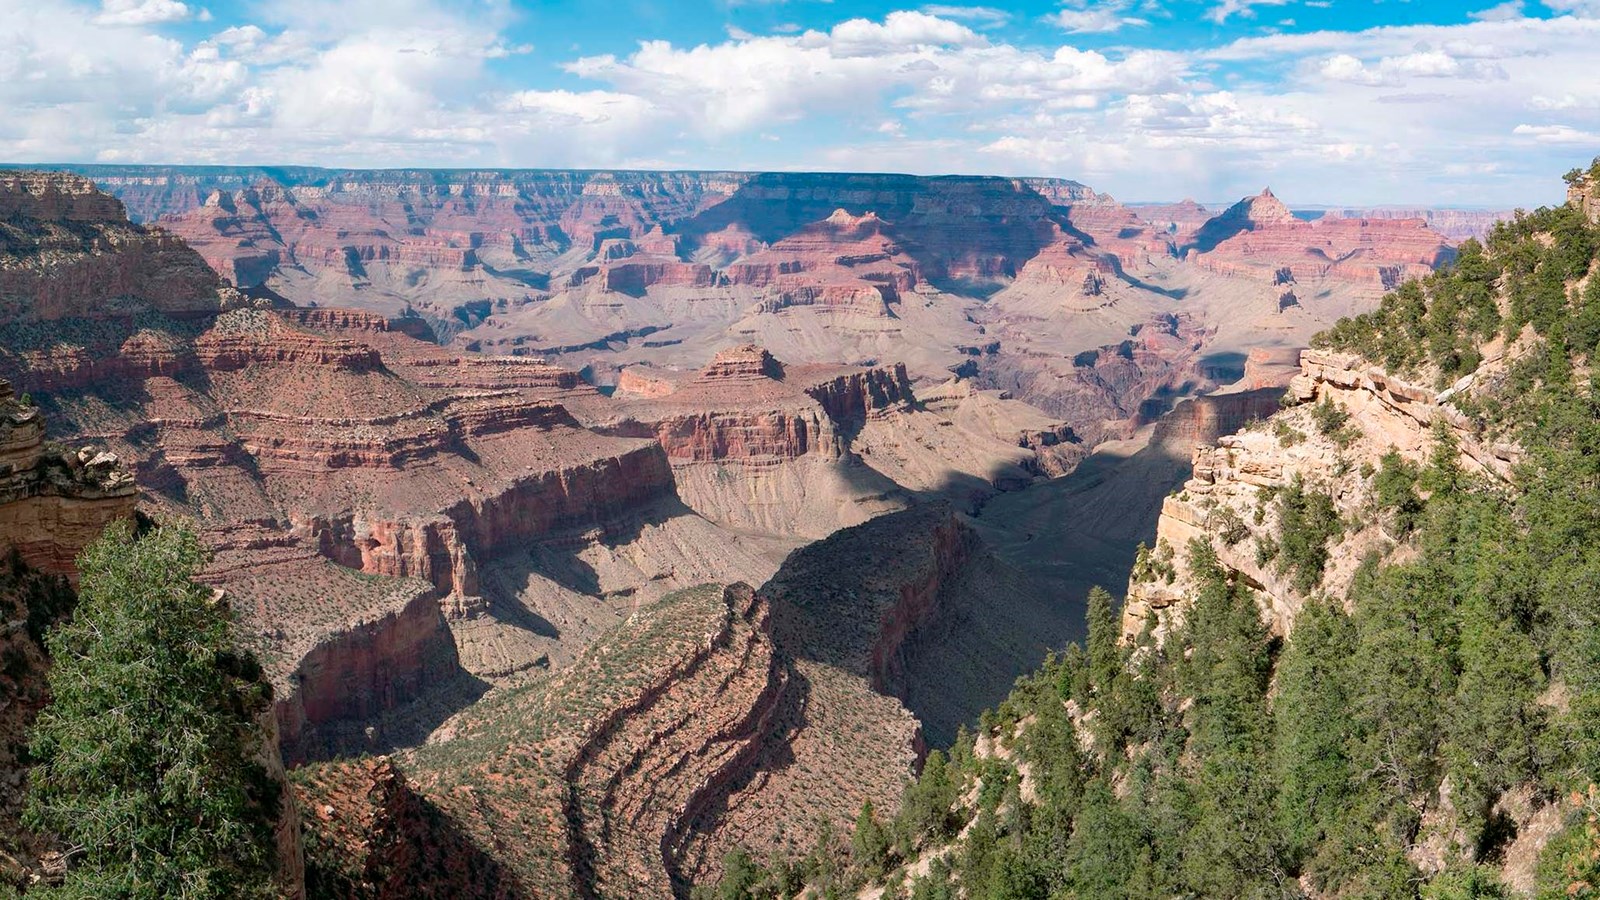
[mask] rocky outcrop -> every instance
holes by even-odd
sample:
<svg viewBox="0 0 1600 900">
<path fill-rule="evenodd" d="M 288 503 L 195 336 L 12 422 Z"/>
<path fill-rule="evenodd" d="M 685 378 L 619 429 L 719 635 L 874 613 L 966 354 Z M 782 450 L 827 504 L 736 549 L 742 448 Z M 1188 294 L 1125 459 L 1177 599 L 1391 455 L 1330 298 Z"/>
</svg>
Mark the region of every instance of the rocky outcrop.
<svg viewBox="0 0 1600 900">
<path fill-rule="evenodd" d="M 619 452 L 586 461 L 578 458 L 544 471 L 512 477 L 507 483 L 474 491 L 430 518 L 387 518 L 373 512 L 353 511 L 332 517 L 314 516 L 295 522 L 294 530 L 329 558 L 348 567 L 373 574 L 419 578 L 435 585 L 443 594 L 479 594 L 477 559 L 489 559 L 508 549 L 571 534 L 620 528 L 630 514 L 674 493 L 672 474 L 659 446 L 634 443 Z"/>
<path fill-rule="evenodd" d="M 1280 409 L 1284 391 L 1283 378 L 1279 385 L 1254 389 L 1214 393 L 1183 400 L 1156 422 L 1150 444 L 1181 452 L 1193 453 L 1199 447 L 1213 444 L 1225 436 L 1231 435 L 1250 423 L 1266 419 Z"/>
<path fill-rule="evenodd" d="M 192 521 L 215 554 L 203 578 L 227 594 L 277 688 L 277 725 L 291 761 L 384 750 L 417 741 L 486 688 L 468 670 L 511 679 L 546 665 L 563 639 L 578 646 L 631 605 L 704 578 L 714 559 L 733 575 L 757 577 L 771 571 L 677 502 L 668 458 L 656 441 L 602 436 L 583 428 L 567 408 L 603 400 L 575 374 L 531 359 L 464 358 L 413 337 L 406 321 L 363 311 L 248 307 L 193 317 L 135 295 L 88 297 L 45 330 L 23 320 L 6 323 L 0 363 L 47 406 L 62 433 L 111 452 L 66 455 L 41 449 L 37 411 L 15 404 L 6 442 L 15 494 L 29 497 L 24 553 L 64 565 L 107 515 L 132 513 L 135 480 L 110 474 L 117 456 L 137 458 L 136 478 L 149 511 Z M 120 212 L 105 203 L 67 202 L 45 192 L 43 200 L 15 201 L 4 226 L 32 236 L 54 227 L 80 229 L 104 265 L 120 265 L 125 246 L 102 241 L 95 228 L 142 236 L 123 219 L 81 220 Z M 24 261 L 47 283 L 76 260 L 23 248 L 0 259 Z M 292 200 L 258 190 L 260 203 Z M 74 217 L 54 224 L 24 215 Z M 581 572 L 580 554 L 602 569 Z"/>
<path fill-rule="evenodd" d="M 39 409 L 16 397 L 10 383 L 0 380 L 0 546 L 16 551 L 29 566 L 48 573 L 76 576 L 75 558 L 111 521 L 132 517 L 138 499 L 134 480 L 114 453 L 88 446 L 75 451 L 45 443 L 45 421 Z"/>
<path fill-rule="evenodd" d="M 1352 355 L 1307 349 L 1288 391 L 1293 407 L 1271 416 L 1270 427 L 1255 425 L 1211 439 L 1194 450 L 1193 477 L 1162 505 L 1153 564 L 1136 573 L 1123 614 L 1123 633 L 1136 636 L 1153 614 L 1163 632 L 1194 595 L 1186 558 L 1192 540 L 1210 542 L 1222 566 L 1257 591 L 1265 622 L 1277 633 L 1287 633 L 1310 592 L 1343 597 L 1362 557 L 1391 545 L 1380 522 L 1336 536 L 1326 569 L 1310 591 L 1261 547 L 1275 547 L 1278 510 L 1272 499 L 1276 492 L 1294 485 L 1329 495 L 1340 515 L 1355 522 L 1375 490 L 1370 476 L 1390 450 L 1418 463 L 1426 459 L 1436 445 L 1439 427 L 1450 434 L 1464 469 L 1507 480 L 1522 455 L 1516 447 L 1484 438 L 1474 423 L 1452 405 L 1451 398 L 1474 387 L 1470 377 L 1442 392 L 1408 382 Z M 1314 405 L 1330 403 L 1348 417 L 1337 433 L 1325 433 L 1311 413 Z M 1281 392 L 1272 389 L 1232 396 L 1274 403 Z M 1499 367 L 1499 358 L 1490 358 L 1475 378 L 1489 378 Z"/>
<path fill-rule="evenodd" d="M 705 586 L 676 594 L 634 615 L 547 684 L 501 697 L 490 709 L 470 709 L 448 723 L 436 741 L 401 758 L 423 792 L 537 896 L 671 896 L 697 871 L 686 868 L 680 848 L 729 784 L 749 763 L 790 683 L 773 644 L 769 605 L 747 586 Z"/>
<path fill-rule="evenodd" d="M 388 758 L 368 758 L 311 765 L 295 773 L 294 797 L 304 813 L 307 849 L 307 885 L 311 896 L 339 900 L 399 900 L 426 896 L 470 898 L 474 900 L 509 900 L 527 895 L 517 879 L 503 866 L 472 843 L 448 816 L 423 796 L 400 769 Z"/>
<path fill-rule="evenodd" d="M 1591 222 L 1600 223 L 1600 167 L 1592 167 L 1588 173 L 1583 174 L 1569 185 L 1567 203 L 1584 213 Z"/>
<path fill-rule="evenodd" d="M 1134 427 L 1159 415 L 1159 398 L 1214 387 L 1234 379 L 1206 370 L 1202 351 L 1214 331 L 1202 322 L 1185 314 L 1165 314 L 1133 327 L 1128 339 L 1080 352 L 1069 360 L 1042 360 L 1029 356 L 1002 356 L 981 367 L 975 379 L 979 385 L 1022 399 L 1069 424 L 1091 446 L 1107 439 L 1126 437 Z M 1158 400 L 1155 411 L 1148 406 L 1150 400 Z"/>
</svg>

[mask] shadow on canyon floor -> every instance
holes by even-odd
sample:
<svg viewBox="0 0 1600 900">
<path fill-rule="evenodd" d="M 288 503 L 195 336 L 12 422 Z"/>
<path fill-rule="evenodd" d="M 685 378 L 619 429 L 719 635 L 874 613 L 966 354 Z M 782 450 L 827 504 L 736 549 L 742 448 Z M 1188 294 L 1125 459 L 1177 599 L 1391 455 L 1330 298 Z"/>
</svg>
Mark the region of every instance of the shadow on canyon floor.
<svg viewBox="0 0 1600 900">
<path fill-rule="evenodd" d="M 1164 498 L 1183 484 L 1193 472 L 1190 450 L 1149 443 L 1150 426 L 1133 440 L 1106 443 L 1067 476 L 993 498 L 972 521 L 999 558 L 1027 573 L 1054 595 L 1074 606 L 1077 629 L 1067 640 L 1083 639 L 1083 606 L 1090 588 L 1099 585 L 1118 597 L 1125 595 L 1138 543 L 1154 544 L 1156 527 Z"/>
</svg>

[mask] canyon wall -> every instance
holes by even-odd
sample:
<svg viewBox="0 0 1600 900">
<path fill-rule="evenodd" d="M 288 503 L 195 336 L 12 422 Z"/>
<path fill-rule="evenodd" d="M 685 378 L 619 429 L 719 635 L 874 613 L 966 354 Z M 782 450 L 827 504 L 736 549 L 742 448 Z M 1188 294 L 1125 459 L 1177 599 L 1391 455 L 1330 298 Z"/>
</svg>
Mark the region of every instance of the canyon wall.
<svg viewBox="0 0 1600 900">
<path fill-rule="evenodd" d="M 1492 377 L 1504 361 L 1492 355 L 1478 373 L 1441 392 L 1400 378 L 1350 354 L 1306 349 L 1289 391 L 1292 407 L 1200 446 L 1194 453 L 1193 477 L 1162 505 L 1152 568 L 1135 576 L 1123 613 L 1124 636 L 1134 638 L 1152 617 L 1163 632 L 1195 591 L 1186 562 L 1190 543 L 1198 539 L 1212 544 L 1223 567 L 1257 592 L 1265 621 L 1275 633 L 1286 634 L 1310 592 L 1276 562 L 1257 551 L 1278 532 L 1277 510 L 1271 501 L 1276 492 L 1297 484 L 1328 493 L 1340 515 L 1353 522 L 1371 519 L 1360 514 L 1374 498 L 1372 474 L 1391 450 L 1414 462 L 1425 461 L 1436 445 L 1440 427 L 1450 435 L 1463 469 L 1504 481 L 1521 458 L 1517 447 L 1483 438 L 1475 423 L 1452 405 L 1452 397 L 1472 387 L 1473 379 Z M 1343 597 L 1361 560 L 1370 552 L 1392 546 L 1379 521 L 1368 521 L 1361 529 L 1342 533 L 1330 549 L 1329 566 L 1311 590 Z M 1325 434 L 1312 412 L 1325 402 L 1349 417 L 1337 432 Z"/>
<path fill-rule="evenodd" d="M 632 605 L 723 571 L 762 578 L 771 568 L 678 503 L 667 457 L 655 440 L 608 437 L 589 431 L 567 410 L 603 399 L 575 374 L 529 359 L 465 358 L 416 339 L 409 320 L 364 311 L 276 308 L 228 289 L 182 241 L 125 220 L 121 205 L 73 175 L 0 176 L 1 270 L 13 274 L 15 308 L 0 317 L 0 366 L 40 404 L 62 436 L 106 450 L 67 453 L 43 445 L 39 411 L 9 399 L 1 450 L 16 503 L 0 520 L 20 533 L 20 550 L 41 565 L 62 568 L 108 517 L 131 514 L 136 501 L 153 515 L 192 521 L 215 555 L 203 578 L 227 594 L 277 688 L 280 741 L 293 762 L 420 741 L 434 725 L 487 689 L 475 671 L 515 678 L 544 666 L 564 640 L 575 648 Z M 101 283 L 99 294 L 77 288 L 81 265 L 107 266 L 130 275 Z M 518 573 L 534 552 L 572 561 Z M 612 557 L 594 576 L 577 571 L 596 555 Z M 117 458 L 134 460 L 132 479 L 116 470 Z"/>
</svg>

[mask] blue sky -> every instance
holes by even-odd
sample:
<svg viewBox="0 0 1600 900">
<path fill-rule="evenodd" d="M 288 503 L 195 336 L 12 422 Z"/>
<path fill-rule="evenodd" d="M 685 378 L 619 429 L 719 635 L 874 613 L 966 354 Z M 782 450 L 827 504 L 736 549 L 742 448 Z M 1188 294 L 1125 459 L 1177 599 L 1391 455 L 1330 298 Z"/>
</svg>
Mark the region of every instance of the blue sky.
<svg viewBox="0 0 1600 900">
<path fill-rule="evenodd" d="M 529 2 L 514 0 L 0 0 L 0 160 L 260 164 L 808 169 L 1045 175 L 1075 178 L 1127 200 L 1234 198 L 1269 184 L 1293 204 L 1531 206 L 1559 199 L 1561 173 L 1600 154 L 1600 0 L 1068 0 L 990 5 L 833 0 L 633 0 Z"/>
</svg>

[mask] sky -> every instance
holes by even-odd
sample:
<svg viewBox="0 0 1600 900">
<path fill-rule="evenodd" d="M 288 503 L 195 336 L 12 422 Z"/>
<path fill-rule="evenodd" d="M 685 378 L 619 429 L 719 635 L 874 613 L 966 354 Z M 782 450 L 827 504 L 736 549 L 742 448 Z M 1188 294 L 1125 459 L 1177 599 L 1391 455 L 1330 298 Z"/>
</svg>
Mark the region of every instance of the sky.
<svg viewBox="0 0 1600 900">
<path fill-rule="evenodd" d="M 1125 201 L 1234 199 L 1269 185 L 1291 204 L 1532 207 L 1562 198 L 1561 174 L 1600 155 L 1600 0 L 1047 0 L 989 5 L 849 0 L 0 0 L 0 161 L 274 165 L 808 170 L 1052 176 L 1076 179 Z"/>
</svg>

